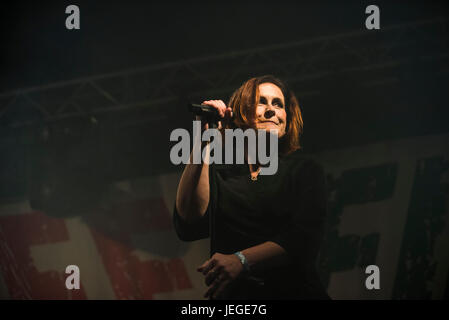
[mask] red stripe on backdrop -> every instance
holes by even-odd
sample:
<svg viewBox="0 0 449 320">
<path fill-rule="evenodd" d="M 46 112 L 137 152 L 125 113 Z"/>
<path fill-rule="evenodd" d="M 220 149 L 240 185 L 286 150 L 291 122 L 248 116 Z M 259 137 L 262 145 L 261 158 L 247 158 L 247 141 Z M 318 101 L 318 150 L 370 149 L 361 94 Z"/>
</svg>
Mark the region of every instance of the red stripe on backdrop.
<svg viewBox="0 0 449 320">
<path fill-rule="evenodd" d="M 183 260 L 179 258 L 165 259 L 154 259 L 142 261 L 133 253 L 134 249 L 131 239 L 133 235 L 146 234 L 153 232 L 172 232 L 172 226 L 170 216 L 164 201 L 160 198 L 138 200 L 116 205 L 108 211 L 98 211 L 86 218 L 97 249 L 101 257 L 115 294 L 118 299 L 154 299 L 154 295 L 158 293 L 166 293 L 193 288 L 187 272 Z M 67 276 L 64 270 L 51 270 L 43 272 L 39 272 L 31 255 L 30 246 L 47 245 L 71 241 L 64 219 L 50 218 L 40 211 L 0 217 L 0 268 L 11 299 L 87 299 L 81 280 L 81 290 L 67 290 L 64 283 Z M 62 254 L 60 251 L 53 254 Z"/>
<path fill-rule="evenodd" d="M 67 290 L 65 286 L 65 281 L 66 277 L 65 270 L 53 270 L 42 272 L 38 271 L 31 256 L 30 251 L 30 246 L 45 245 L 68 241 L 70 240 L 64 219 L 51 218 L 42 213 L 37 211 L 27 213 L 0 217 L 0 266 L 5 283 L 8 288 L 11 299 L 85 299 L 86 297 L 82 284 L 79 290 Z"/>
<path fill-rule="evenodd" d="M 134 249 L 130 236 L 158 231 L 170 231 L 172 227 L 170 216 L 165 203 L 162 198 L 155 198 L 128 202 L 117 205 L 111 210 L 97 214 L 93 223 L 94 227 L 90 229 L 108 274 L 113 285 L 113 289 L 118 299 L 154 299 L 154 294 L 165 293 L 192 288 L 192 284 L 187 273 L 184 263 L 181 259 L 177 258 L 166 261 L 159 259 L 154 259 L 147 261 L 142 261 L 133 253 Z"/>
</svg>

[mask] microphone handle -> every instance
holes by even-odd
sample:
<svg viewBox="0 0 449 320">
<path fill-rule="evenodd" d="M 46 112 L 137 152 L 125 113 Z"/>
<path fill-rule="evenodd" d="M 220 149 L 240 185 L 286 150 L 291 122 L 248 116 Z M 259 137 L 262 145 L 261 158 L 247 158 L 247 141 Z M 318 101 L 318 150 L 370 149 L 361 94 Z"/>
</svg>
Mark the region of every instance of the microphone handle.
<svg viewBox="0 0 449 320">
<path fill-rule="evenodd" d="M 212 106 L 198 104 L 190 103 L 188 106 L 190 112 L 191 112 L 196 115 L 198 115 L 204 118 L 208 122 L 209 126 L 209 128 L 218 128 L 218 122 L 220 119 L 218 112 L 215 108 L 211 107 Z"/>
</svg>

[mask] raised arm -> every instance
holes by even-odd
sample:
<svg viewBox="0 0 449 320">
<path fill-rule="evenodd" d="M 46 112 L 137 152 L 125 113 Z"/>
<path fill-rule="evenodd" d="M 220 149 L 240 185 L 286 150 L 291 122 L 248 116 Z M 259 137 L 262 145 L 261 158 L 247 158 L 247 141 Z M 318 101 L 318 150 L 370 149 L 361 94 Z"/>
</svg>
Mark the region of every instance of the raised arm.
<svg viewBox="0 0 449 320">
<path fill-rule="evenodd" d="M 209 165 L 205 163 L 197 164 L 192 164 L 193 151 L 192 151 L 189 162 L 185 167 L 178 185 L 176 197 L 176 208 L 179 215 L 182 218 L 186 221 L 194 221 L 204 216 L 208 206 L 210 194 L 209 177 Z M 212 106 L 218 110 L 221 117 L 226 119 L 232 116 L 231 108 L 226 108 L 226 106 L 222 100 L 208 100 L 201 103 Z M 208 142 L 202 142 L 201 149 L 210 147 Z M 208 129 L 208 123 L 202 123 L 202 131 Z M 201 141 L 201 139 L 194 139 L 194 141 Z M 217 125 L 221 128 L 221 122 Z M 205 153 L 209 156 L 209 150 Z M 201 120 L 198 116 L 196 120 Z"/>
<path fill-rule="evenodd" d="M 205 213 L 209 203 L 209 197 L 210 193 L 209 184 L 209 165 L 205 163 L 197 164 L 192 164 L 192 153 L 191 153 L 189 162 L 185 167 L 178 185 L 176 197 L 176 205 L 177 211 L 180 217 L 187 221 L 192 221 L 202 217 Z M 209 144 L 207 142 L 204 148 L 209 148 Z"/>
</svg>

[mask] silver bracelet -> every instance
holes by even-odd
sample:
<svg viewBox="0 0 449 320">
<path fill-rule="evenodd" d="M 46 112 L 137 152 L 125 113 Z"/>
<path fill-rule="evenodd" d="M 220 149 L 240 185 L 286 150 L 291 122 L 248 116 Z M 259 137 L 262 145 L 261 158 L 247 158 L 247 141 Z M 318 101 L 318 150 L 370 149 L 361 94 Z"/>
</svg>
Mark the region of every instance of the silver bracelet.
<svg viewBox="0 0 449 320">
<path fill-rule="evenodd" d="M 234 253 L 239 259 L 243 266 L 244 271 L 248 273 L 250 272 L 250 268 L 247 260 L 245 256 L 239 251 Z"/>
</svg>

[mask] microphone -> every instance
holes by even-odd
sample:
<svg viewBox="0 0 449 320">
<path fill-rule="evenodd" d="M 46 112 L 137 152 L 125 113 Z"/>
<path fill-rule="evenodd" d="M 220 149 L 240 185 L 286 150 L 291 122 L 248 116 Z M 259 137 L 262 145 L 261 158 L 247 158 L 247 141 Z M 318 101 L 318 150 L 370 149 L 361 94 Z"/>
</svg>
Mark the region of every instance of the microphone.
<svg viewBox="0 0 449 320">
<path fill-rule="evenodd" d="M 219 115 L 218 110 L 211 106 L 191 103 L 188 106 L 189 111 L 193 113 L 195 115 L 201 116 L 209 121 L 218 121 L 221 119 Z"/>
<path fill-rule="evenodd" d="M 213 107 L 212 106 L 199 104 L 189 103 L 188 106 L 189 111 L 193 113 L 195 115 L 200 116 L 205 119 L 208 123 L 210 128 L 217 128 L 218 126 L 218 122 L 222 119 L 219 115 L 219 114 L 218 110 Z"/>
</svg>

